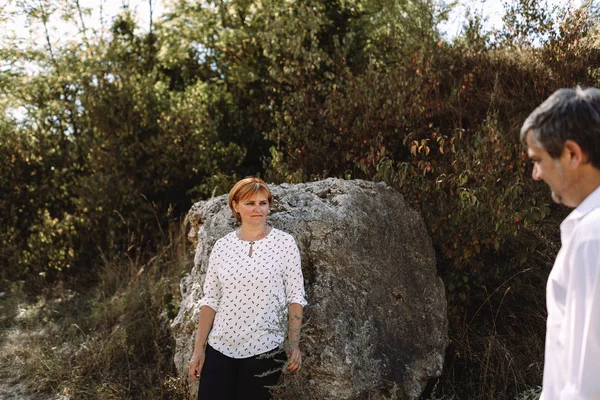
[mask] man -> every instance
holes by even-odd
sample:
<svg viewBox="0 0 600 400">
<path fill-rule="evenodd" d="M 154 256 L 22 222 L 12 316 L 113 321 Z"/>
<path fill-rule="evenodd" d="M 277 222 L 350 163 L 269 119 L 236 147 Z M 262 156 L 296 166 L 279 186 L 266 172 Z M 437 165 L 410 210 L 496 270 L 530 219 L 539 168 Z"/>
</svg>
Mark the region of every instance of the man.
<svg viewBox="0 0 600 400">
<path fill-rule="evenodd" d="M 550 187 L 553 201 L 575 209 L 560 225 L 562 246 L 557 256 L 547 283 L 547 305 L 548 313 L 542 400 L 600 399 L 600 89 L 590 88 L 585 90 L 560 89 L 553 94 L 527 118 L 521 129 L 521 140 L 527 147 L 528 154 L 533 162 L 532 179 L 542 180 Z"/>
</svg>

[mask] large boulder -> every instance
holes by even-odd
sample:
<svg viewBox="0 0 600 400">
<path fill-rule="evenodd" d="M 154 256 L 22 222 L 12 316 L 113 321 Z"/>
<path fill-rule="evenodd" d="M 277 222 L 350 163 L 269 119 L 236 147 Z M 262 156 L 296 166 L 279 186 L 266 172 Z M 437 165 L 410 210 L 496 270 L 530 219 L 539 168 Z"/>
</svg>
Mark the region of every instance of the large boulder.
<svg viewBox="0 0 600 400">
<path fill-rule="evenodd" d="M 418 399 L 428 379 L 440 375 L 447 338 L 446 304 L 443 283 L 436 273 L 434 250 L 420 215 L 408 207 L 400 194 L 385 184 L 354 180 L 327 179 L 323 181 L 295 185 L 285 184 L 271 188 L 274 197 L 269 224 L 293 235 L 300 249 L 308 303 L 301 345 L 304 355 L 303 368 L 299 374 L 287 376 L 275 396 L 280 399 Z M 237 225 L 227 205 L 227 197 L 223 195 L 194 205 L 187 217 L 192 227 L 189 235 L 197 244 L 194 267 L 181 283 L 182 301 L 180 312 L 172 326 L 177 345 L 175 363 L 180 374 L 187 375 L 187 364 L 191 355 L 199 310 L 198 306 L 210 251 L 216 240 L 234 229 Z M 197 384 L 192 383 L 192 392 L 197 391 Z"/>
</svg>

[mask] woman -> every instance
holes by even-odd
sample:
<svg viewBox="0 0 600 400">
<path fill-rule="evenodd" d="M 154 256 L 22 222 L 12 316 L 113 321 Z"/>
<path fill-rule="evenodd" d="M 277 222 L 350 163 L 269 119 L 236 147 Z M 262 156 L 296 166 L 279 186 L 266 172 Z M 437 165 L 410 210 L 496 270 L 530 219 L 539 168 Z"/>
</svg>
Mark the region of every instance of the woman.
<svg viewBox="0 0 600 400">
<path fill-rule="evenodd" d="M 194 352 L 189 365 L 189 374 L 195 380 L 200 380 L 198 400 L 224 399 L 239 399 L 266 400 L 270 398 L 269 387 L 277 383 L 282 370 L 281 349 L 287 329 L 288 341 L 286 350 L 289 360 L 287 370 L 292 373 L 300 369 L 302 360 L 299 343 L 303 306 L 306 305 L 299 251 L 292 236 L 267 225 L 267 218 L 272 201 L 272 195 L 265 182 L 258 178 L 250 177 L 238 181 L 230 191 L 228 202 L 233 215 L 242 226 L 217 241 L 212 249 L 206 276 Z"/>
</svg>

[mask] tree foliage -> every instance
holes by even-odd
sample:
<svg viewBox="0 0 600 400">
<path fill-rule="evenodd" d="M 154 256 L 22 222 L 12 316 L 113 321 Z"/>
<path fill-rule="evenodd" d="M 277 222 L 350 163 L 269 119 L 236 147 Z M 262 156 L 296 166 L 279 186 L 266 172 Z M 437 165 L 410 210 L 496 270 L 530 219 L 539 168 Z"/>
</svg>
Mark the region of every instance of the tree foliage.
<svg viewBox="0 0 600 400">
<path fill-rule="evenodd" d="M 7 172 L 2 177 L 6 195 L 2 217 L 9 243 L 5 256 L 9 261 L 2 270 L 3 279 L 36 278 L 40 274 L 50 279 L 68 268 L 86 275 L 102 252 L 114 250 L 126 251 L 132 235 L 140 246 L 152 246 L 160 232 L 151 232 L 149 227 L 165 224 L 168 215 L 181 216 L 191 204 L 190 191 L 205 196 L 210 195 L 214 179 L 239 171 L 246 149 L 225 127 L 235 110 L 231 111 L 232 97 L 219 86 L 197 80 L 181 90 L 172 90 L 166 69 L 157 56 L 156 36 L 152 33 L 139 36 L 132 14 L 125 12 L 113 21 L 108 37 L 100 36 L 93 41 L 84 31 L 84 42 L 68 41 L 55 44 L 46 29 L 47 42 L 42 48 L 32 45 L 31 49 L 12 51 L 6 46 L 2 50 L 14 64 L 26 67 L 9 69 L 4 75 L 5 117 L 11 111 L 23 114 L 18 119 L 4 118 L 2 128 Z M 49 9 L 66 17 L 70 9 L 43 2 L 25 10 L 30 18 L 37 18 L 43 26 L 47 26 Z M 32 71 L 27 66 L 34 62 L 37 68 Z"/>
</svg>

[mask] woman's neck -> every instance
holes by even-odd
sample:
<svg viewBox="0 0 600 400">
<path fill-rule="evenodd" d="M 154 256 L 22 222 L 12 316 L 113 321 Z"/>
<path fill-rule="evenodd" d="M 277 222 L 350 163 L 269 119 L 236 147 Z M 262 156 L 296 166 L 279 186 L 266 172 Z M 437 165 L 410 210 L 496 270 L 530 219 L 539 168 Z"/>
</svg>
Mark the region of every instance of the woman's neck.
<svg viewBox="0 0 600 400">
<path fill-rule="evenodd" d="M 266 236 L 269 231 L 269 227 L 265 224 L 258 225 L 242 224 L 239 230 L 239 235 L 242 240 L 258 240 Z"/>
</svg>

